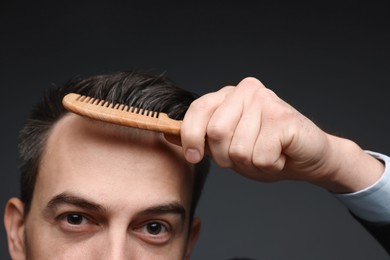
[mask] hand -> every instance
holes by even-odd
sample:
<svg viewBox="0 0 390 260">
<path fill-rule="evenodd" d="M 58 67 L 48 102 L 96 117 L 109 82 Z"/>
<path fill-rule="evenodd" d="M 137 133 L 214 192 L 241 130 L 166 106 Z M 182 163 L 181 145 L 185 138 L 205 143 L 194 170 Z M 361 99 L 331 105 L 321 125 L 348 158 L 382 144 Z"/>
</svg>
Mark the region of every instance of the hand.
<svg viewBox="0 0 390 260">
<path fill-rule="evenodd" d="M 236 86 L 227 86 L 216 92 L 204 95 L 192 103 L 186 114 L 182 124 L 181 139 L 186 159 L 192 163 L 199 162 L 207 150 L 219 166 L 231 168 L 242 175 L 255 180 L 266 182 L 282 180 L 302 180 L 311 182 L 333 191 L 349 191 L 354 190 L 373 182 L 372 178 L 368 180 L 354 177 L 352 181 L 352 174 L 356 174 L 356 167 L 364 162 L 369 162 L 370 170 L 375 170 L 377 179 L 383 169 L 380 163 L 365 153 L 353 142 L 330 135 L 324 132 L 311 121 L 285 102 L 255 78 L 246 78 Z"/>
</svg>

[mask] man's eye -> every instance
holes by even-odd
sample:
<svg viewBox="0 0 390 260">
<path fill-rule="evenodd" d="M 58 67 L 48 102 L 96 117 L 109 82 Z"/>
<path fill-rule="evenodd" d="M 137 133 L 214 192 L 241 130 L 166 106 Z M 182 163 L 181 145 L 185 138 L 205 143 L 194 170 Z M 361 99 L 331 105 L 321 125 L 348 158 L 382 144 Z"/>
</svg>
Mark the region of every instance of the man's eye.
<svg viewBox="0 0 390 260">
<path fill-rule="evenodd" d="M 159 234 L 167 232 L 167 228 L 162 224 L 157 222 L 152 222 L 147 224 L 146 224 L 144 228 L 146 232 L 152 235 L 159 235 Z"/>
<path fill-rule="evenodd" d="M 174 233 L 174 232 L 169 224 L 164 222 L 156 221 L 149 221 L 151 222 L 146 222 L 138 227 L 134 229 L 134 230 L 139 237 L 141 239 L 147 243 L 152 244 L 150 245 L 160 246 L 166 244 L 173 237 Z"/>
<path fill-rule="evenodd" d="M 67 222 L 68 223 L 72 225 L 80 225 L 86 222 L 87 221 L 83 215 L 79 214 L 70 214 L 66 216 L 66 220 Z"/>
<path fill-rule="evenodd" d="M 92 221 L 90 217 L 83 215 L 85 214 L 80 213 L 72 212 L 74 213 L 69 212 L 71 213 L 65 213 L 59 216 L 58 219 L 60 226 L 63 230 L 76 232 L 77 231 L 83 231 L 90 230 L 95 227 L 96 227 L 96 223 Z"/>
<path fill-rule="evenodd" d="M 88 215 L 82 213 L 72 212 L 68 212 L 70 213 L 65 213 L 58 216 L 57 221 L 59 228 L 65 232 L 70 233 L 75 233 L 73 234 L 79 233 L 92 232 L 97 231 L 99 227 L 99 223 L 97 222 L 92 218 Z"/>
</svg>

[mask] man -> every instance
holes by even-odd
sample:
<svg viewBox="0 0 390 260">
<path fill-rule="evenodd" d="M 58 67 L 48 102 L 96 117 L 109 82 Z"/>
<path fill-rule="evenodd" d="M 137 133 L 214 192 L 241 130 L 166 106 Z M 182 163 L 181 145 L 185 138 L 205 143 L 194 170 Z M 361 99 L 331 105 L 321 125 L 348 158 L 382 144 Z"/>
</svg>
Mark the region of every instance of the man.
<svg viewBox="0 0 390 260">
<path fill-rule="evenodd" d="M 368 226 L 373 226 L 385 247 L 389 232 L 384 227 L 390 223 L 390 210 L 386 202 L 373 198 L 372 194 L 389 198 L 389 174 L 383 174 L 385 156 L 366 153 L 351 141 L 327 134 L 253 78 L 244 79 L 236 87 L 230 86 L 196 99 L 194 95 L 173 86 L 171 82 L 161 77 L 132 72 L 121 72 L 69 83 L 64 87 L 51 93 L 34 111 L 28 123 L 21 133 L 22 189 L 21 199 L 13 198 L 6 205 L 5 220 L 10 252 L 13 259 L 51 259 L 55 258 L 78 259 L 188 259 L 200 229 L 200 220 L 193 216 L 208 168 L 208 153 L 220 167 L 230 167 L 243 176 L 259 181 L 300 180 L 313 183 L 339 195 L 357 217 Z M 181 139 L 143 130 L 132 129 L 94 121 L 66 112 L 60 105 L 62 97 L 70 91 L 110 101 L 167 113 L 173 118 L 180 119 L 184 117 L 181 132 Z M 374 207 L 366 206 L 368 200 Z M 381 156 L 379 161 L 373 156 Z"/>
<path fill-rule="evenodd" d="M 192 218 L 208 168 L 207 159 L 196 165 L 186 163 L 179 146 L 168 143 L 161 134 L 116 126 L 91 120 L 69 113 L 61 105 L 62 98 L 66 93 L 75 92 L 130 105 L 168 113 L 172 118 L 182 118 L 185 112 L 195 96 L 174 86 L 167 80 L 161 77 L 136 73 L 123 72 L 112 75 L 94 77 L 84 80 L 68 83 L 65 87 L 51 91 L 35 109 L 21 134 L 20 152 L 22 166 L 21 199 L 11 199 L 6 208 L 5 223 L 8 235 L 10 252 L 13 259 L 138 259 L 187 259 L 199 231 L 199 220 Z"/>
</svg>

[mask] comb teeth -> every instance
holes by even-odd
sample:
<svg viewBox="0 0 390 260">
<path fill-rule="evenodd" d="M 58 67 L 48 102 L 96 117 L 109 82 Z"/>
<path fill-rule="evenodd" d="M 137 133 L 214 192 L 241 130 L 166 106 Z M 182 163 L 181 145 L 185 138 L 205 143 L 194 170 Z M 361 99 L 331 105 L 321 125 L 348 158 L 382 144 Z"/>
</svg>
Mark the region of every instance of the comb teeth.
<svg viewBox="0 0 390 260">
<path fill-rule="evenodd" d="M 172 119 L 165 113 L 143 109 L 142 107 L 130 106 L 118 103 L 114 104 L 110 102 L 86 96 L 82 96 L 75 93 L 68 93 L 63 99 L 63 104 L 66 109 L 76 114 L 98 120 L 110 123 L 131 127 L 154 131 L 165 133 L 167 134 L 180 135 L 181 121 Z"/>
<path fill-rule="evenodd" d="M 112 109 L 122 111 L 143 115 L 156 118 L 159 118 L 159 112 L 145 109 L 141 108 L 143 107 L 129 106 L 124 104 L 118 103 L 114 104 L 114 103 L 99 99 L 83 95 L 81 95 L 76 98 L 76 101 L 89 104 L 95 105 Z"/>
</svg>

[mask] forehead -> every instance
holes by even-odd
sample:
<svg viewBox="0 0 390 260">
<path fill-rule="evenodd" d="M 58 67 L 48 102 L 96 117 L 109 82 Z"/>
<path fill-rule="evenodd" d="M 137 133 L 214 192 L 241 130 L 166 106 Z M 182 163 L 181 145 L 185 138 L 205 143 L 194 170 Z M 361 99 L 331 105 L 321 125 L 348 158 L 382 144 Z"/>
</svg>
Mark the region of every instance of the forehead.
<svg viewBox="0 0 390 260">
<path fill-rule="evenodd" d="M 186 163 L 182 155 L 181 148 L 167 142 L 161 134 L 145 131 L 116 126 L 83 118 L 70 113 L 60 120 L 51 131 L 44 150 L 38 176 L 34 197 L 43 201 L 63 192 L 73 192 L 88 197 L 99 198 L 101 203 L 121 207 L 119 201 L 126 201 L 126 205 L 133 205 L 138 200 L 147 203 L 153 203 L 157 200 L 177 200 L 185 205 L 189 205 L 192 193 L 193 171 L 192 166 Z"/>
</svg>

